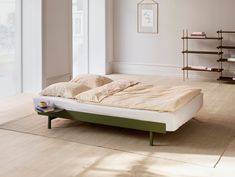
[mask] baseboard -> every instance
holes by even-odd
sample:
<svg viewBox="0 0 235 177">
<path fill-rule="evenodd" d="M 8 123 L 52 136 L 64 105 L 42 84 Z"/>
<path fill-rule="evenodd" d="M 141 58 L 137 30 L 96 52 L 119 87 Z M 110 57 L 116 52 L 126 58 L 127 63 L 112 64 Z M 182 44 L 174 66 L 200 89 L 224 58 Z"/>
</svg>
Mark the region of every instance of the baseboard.
<svg viewBox="0 0 235 177">
<path fill-rule="evenodd" d="M 112 64 L 112 71 L 113 73 L 130 74 L 152 75 L 168 76 L 181 77 L 183 76 L 183 71 L 181 70 L 182 66 L 172 65 L 165 65 L 146 63 L 131 63 L 127 62 L 113 61 Z M 199 79 L 214 80 L 218 78 L 219 74 L 219 73 L 199 72 L 197 72 L 189 71 L 189 77 L 192 78 Z M 225 75 L 227 73 L 235 73 L 235 69 L 234 71 L 229 70 L 231 71 L 224 71 Z"/>
<path fill-rule="evenodd" d="M 153 64 L 139 63 L 135 63 L 123 62 L 115 61 L 113 62 L 112 63 L 112 71 L 116 73 L 131 74 L 137 74 L 156 75 L 174 75 L 181 76 L 182 74 L 182 73 L 179 66 L 172 66 L 174 65 L 169 66 Z"/>
</svg>

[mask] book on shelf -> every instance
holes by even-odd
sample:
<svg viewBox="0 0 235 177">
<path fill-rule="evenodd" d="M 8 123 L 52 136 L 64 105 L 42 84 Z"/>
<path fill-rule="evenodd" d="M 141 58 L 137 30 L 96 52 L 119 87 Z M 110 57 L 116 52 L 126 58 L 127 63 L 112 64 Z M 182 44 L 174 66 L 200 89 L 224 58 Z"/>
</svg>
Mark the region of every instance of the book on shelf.
<svg viewBox="0 0 235 177">
<path fill-rule="evenodd" d="M 206 33 L 204 32 L 194 32 L 190 34 L 192 35 L 190 36 L 195 37 L 206 37 Z"/>
<path fill-rule="evenodd" d="M 193 35 L 205 35 L 207 33 L 203 32 L 192 32 Z"/>
<path fill-rule="evenodd" d="M 191 69 L 197 69 L 206 70 L 208 68 L 204 66 L 190 66 Z"/>
<path fill-rule="evenodd" d="M 218 69 L 217 68 L 213 68 L 204 66 L 190 66 L 187 68 L 192 69 L 204 70 L 211 71 L 217 71 Z"/>
<path fill-rule="evenodd" d="M 235 58 L 227 58 L 227 61 L 235 62 Z"/>
</svg>

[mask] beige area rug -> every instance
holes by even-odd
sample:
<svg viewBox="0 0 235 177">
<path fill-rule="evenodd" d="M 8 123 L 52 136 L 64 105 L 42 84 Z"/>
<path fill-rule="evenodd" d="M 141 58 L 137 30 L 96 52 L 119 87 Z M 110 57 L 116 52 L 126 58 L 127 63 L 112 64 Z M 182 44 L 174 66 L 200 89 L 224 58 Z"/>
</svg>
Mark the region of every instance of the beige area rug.
<svg viewBox="0 0 235 177">
<path fill-rule="evenodd" d="M 159 134 L 156 134 L 155 139 L 155 146 L 153 147 L 149 146 L 148 132 L 139 131 L 91 124 L 69 121 L 71 120 L 59 119 L 53 120 L 53 129 L 49 130 L 47 128 L 47 118 L 43 116 L 32 114 L 32 115 L 0 125 L 0 128 L 15 131 L 33 134 L 75 142 L 85 144 L 128 152 L 154 157 L 193 164 L 209 167 L 213 167 L 217 164 L 228 145 L 234 135 L 234 130 L 224 126 L 195 120 L 191 120 L 177 131 L 163 135 Z"/>
</svg>

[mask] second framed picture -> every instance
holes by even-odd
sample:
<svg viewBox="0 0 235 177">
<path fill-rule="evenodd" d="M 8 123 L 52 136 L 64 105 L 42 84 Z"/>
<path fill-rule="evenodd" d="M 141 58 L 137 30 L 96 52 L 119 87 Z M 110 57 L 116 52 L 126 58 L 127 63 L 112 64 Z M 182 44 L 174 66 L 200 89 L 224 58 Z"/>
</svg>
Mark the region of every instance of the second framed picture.
<svg viewBox="0 0 235 177">
<path fill-rule="evenodd" d="M 141 33 L 158 33 L 158 4 L 156 1 L 152 0 L 143 0 L 139 3 L 138 4 L 138 23 L 137 21 L 138 27 L 138 32 Z"/>
</svg>

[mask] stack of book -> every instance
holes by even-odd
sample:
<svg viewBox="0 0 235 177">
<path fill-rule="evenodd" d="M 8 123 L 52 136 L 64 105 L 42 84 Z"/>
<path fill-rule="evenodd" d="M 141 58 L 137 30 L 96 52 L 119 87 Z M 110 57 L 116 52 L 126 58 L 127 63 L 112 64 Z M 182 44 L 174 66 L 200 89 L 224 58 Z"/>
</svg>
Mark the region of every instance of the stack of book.
<svg viewBox="0 0 235 177">
<path fill-rule="evenodd" d="M 35 110 L 39 112 L 45 113 L 54 111 L 56 109 L 52 106 L 51 106 L 45 102 L 44 101 L 40 102 L 36 107 Z"/>
<path fill-rule="evenodd" d="M 204 32 L 194 32 L 190 35 L 193 37 L 198 37 L 201 38 L 199 37 L 204 38 L 206 37 L 206 33 Z"/>
<path fill-rule="evenodd" d="M 233 54 L 234 55 L 229 55 L 231 56 L 226 59 L 230 62 L 235 62 L 235 55 Z"/>
<path fill-rule="evenodd" d="M 210 71 L 214 68 L 205 67 L 207 66 L 192 66 L 189 68 L 195 69 L 206 70 L 210 70 Z"/>
</svg>

